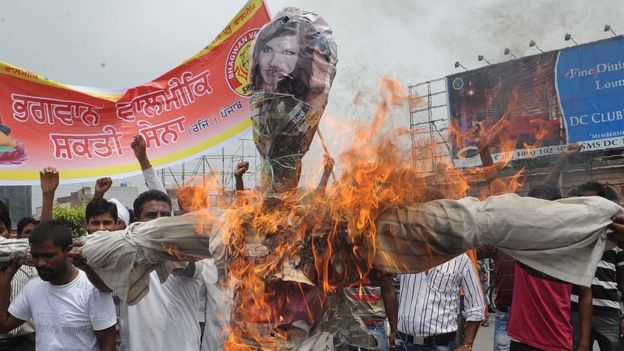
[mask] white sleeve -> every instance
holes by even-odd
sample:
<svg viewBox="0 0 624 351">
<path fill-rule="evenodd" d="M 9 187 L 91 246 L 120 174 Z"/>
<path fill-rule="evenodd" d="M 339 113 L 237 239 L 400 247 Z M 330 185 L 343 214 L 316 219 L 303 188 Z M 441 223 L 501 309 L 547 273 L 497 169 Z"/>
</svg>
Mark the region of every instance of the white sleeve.
<svg viewBox="0 0 624 351">
<path fill-rule="evenodd" d="M 203 261 L 199 261 L 195 262 L 195 270 L 192 278 L 195 280 L 197 280 L 200 282 L 202 282 L 202 274 L 205 267 L 204 268 L 205 264 Z"/>
<path fill-rule="evenodd" d="M 201 274 L 202 276 L 202 280 L 205 285 L 212 284 L 216 284 L 218 280 L 218 270 L 215 264 L 213 259 L 207 259 L 197 262 L 199 263 L 201 262 L 203 266 Z"/>
<path fill-rule="evenodd" d="M 21 290 L 16 297 L 12 300 L 8 310 L 9 313 L 20 320 L 27 321 L 32 318 L 32 311 L 29 300 L 29 293 L 32 289 L 32 280 L 30 280 Z"/>
<path fill-rule="evenodd" d="M 166 190 L 158 178 L 156 172 L 153 168 L 154 167 L 151 167 L 143 171 L 143 174 L 145 182 L 146 185 L 149 190 L 157 190 L 167 194 Z"/>
<path fill-rule="evenodd" d="M 92 289 L 91 301 L 89 311 L 89 315 L 93 330 L 96 331 L 103 330 L 115 325 L 117 321 L 116 313 L 114 303 L 111 294 L 101 292 L 95 288 Z"/>
<path fill-rule="evenodd" d="M 467 255 L 463 255 L 463 261 L 462 278 L 461 282 L 464 292 L 464 302 L 465 304 L 464 315 L 467 321 L 480 321 L 484 319 L 485 305 L 482 291 L 478 277 L 474 267 Z"/>
</svg>

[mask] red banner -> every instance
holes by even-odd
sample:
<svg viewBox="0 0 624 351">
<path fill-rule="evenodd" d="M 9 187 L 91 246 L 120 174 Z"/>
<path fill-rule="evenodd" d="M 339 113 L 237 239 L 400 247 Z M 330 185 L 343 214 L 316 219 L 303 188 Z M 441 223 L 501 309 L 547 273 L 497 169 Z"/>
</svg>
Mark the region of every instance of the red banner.
<svg viewBox="0 0 624 351">
<path fill-rule="evenodd" d="M 130 144 L 135 135 L 141 134 L 146 140 L 152 164 L 157 167 L 179 163 L 203 154 L 245 131 L 250 127 L 249 99 L 251 95 L 248 79 L 250 49 L 257 32 L 270 19 L 268 10 L 262 0 L 251 0 L 236 16 L 211 44 L 187 61 L 152 81 L 129 89 L 122 94 L 111 92 L 97 92 L 53 82 L 37 74 L 0 62 L 0 184 L 38 184 L 38 172 L 46 166 L 54 166 L 62 172 L 61 179 L 65 182 L 79 182 L 105 176 L 124 177 L 136 174 L 140 171 Z"/>
</svg>

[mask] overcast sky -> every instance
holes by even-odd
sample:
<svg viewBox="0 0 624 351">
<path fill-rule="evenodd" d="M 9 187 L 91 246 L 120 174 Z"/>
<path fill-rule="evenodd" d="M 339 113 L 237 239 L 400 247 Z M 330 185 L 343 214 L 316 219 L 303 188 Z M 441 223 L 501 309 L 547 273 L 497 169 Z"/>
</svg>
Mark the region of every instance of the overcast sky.
<svg viewBox="0 0 624 351">
<path fill-rule="evenodd" d="M 595 1 L 577 0 L 475 0 L 471 1 L 345 0 L 274 0 L 267 3 L 273 14 L 285 6 L 294 6 L 317 12 L 333 27 L 339 55 L 338 71 L 331 93 L 327 113 L 338 119 L 369 119 L 368 113 L 352 106 L 357 94 L 366 101 L 374 97 L 379 78 L 386 75 L 397 77 L 405 86 L 455 73 L 454 62 L 459 61 L 468 68 L 476 68 L 485 64 L 476 60 L 480 53 L 494 63 L 510 58 L 503 55 L 503 48 L 508 47 L 517 57 L 537 53 L 527 43 L 533 38 L 543 50 L 557 49 L 572 44 L 563 41 L 564 33 L 569 32 L 577 42 L 581 43 L 609 37 L 602 29 L 608 22 L 618 34 L 624 33 L 624 3 L 620 0 Z M 246 2 L 241 0 L 110 0 L 104 1 L 82 0 L 3 0 L 0 15 L 0 60 L 22 67 L 63 83 L 109 88 L 128 87 L 151 80 L 175 66 L 198 51 L 211 41 Z M 396 123 L 409 126 L 407 112 L 393 117 Z M 331 141 L 333 130 L 324 120 L 320 127 Z M 337 154 L 338 143 L 332 140 L 332 152 Z M 64 193 L 78 186 L 64 186 L 60 192 Z M 131 182 L 140 184 L 134 177 Z"/>
</svg>

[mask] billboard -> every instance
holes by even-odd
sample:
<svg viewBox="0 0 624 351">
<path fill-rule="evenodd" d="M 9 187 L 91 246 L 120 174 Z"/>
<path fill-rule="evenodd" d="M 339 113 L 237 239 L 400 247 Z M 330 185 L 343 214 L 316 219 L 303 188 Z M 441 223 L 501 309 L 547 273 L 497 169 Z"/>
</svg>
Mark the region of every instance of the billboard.
<svg viewBox="0 0 624 351">
<path fill-rule="evenodd" d="M 248 130 L 251 125 L 249 103 L 251 92 L 248 77 L 250 48 L 259 30 L 270 18 L 266 4 L 261 0 L 250 0 L 238 13 L 212 43 L 191 58 L 152 81 L 121 91 L 113 91 L 73 86 L 55 82 L 39 75 L 0 61 L 0 185 L 39 184 L 39 170 L 47 166 L 54 166 L 61 171 L 61 181 L 68 183 L 86 181 L 105 176 L 124 177 L 139 173 L 140 169 L 130 145 L 135 135 L 140 134 L 145 138 L 151 162 L 155 167 L 162 167 L 182 162 L 207 153 Z"/>
<path fill-rule="evenodd" d="M 459 166 L 479 165 L 477 143 L 479 138 L 491 139 L 490 149 L 496 162 L 504 158 L 518 159 L 545 156 L 559 153 L 567 144 L 580 143 L 585 151 L 624 147 L 624 37 L 609 39 L 555 51 L 548 52 L 452 75 L 447 77 L 447 85 L 453 160 Z"/>
</svg>

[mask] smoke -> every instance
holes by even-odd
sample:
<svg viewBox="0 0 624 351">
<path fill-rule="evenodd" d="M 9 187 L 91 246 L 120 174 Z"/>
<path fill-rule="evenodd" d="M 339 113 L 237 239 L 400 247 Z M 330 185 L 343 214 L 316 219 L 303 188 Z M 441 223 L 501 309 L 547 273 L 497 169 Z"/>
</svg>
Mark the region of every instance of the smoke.
<svg viewBox="0 0 624 351">
<path fill-rule="evenodd" d="M 266 0 L 273 14 L 286 6 L 294 6 L 317 12 L 332 26 L 338 46 L 339 63 L 326 114 L 348 125 L 350 120 L 369 121 L 377 96 L 377 83 L 382 76 L 396 77 L 404 86 L 442 77 L 455 72 L 454 62 L 459 61 L 468 68 L 476 68 L 485 64 L 477 61 L 477 55 L 482 54 L 492 62 L 500 62 L 511 58 L 502 54 L 507 46 L 517 57 L 538 53 L 527 45 L 530 40 L 535 40 L 544 51 L 571 45 L 562 39 L 567 31 L 580 43 L 606 38 L 611 34 L 601 32 L 604 24 L 609 23 L 617 33 L 624 33 L 624 25 L 620 24 L 624 14 L 624 8 L 619 0 L 606 0 L 592 3 L 584 0 L 556 0 L 550 1 L 528 0 L 423 1 L 403 0 L 386 1 L 328 0 Z M 236 0 L 220 3 L 198 0 L 156 0 L 92 2 L 66 0 L 62 4 L 41 0 L 24 1 L 9 0 L 4 2 L 0 22 L 0 59 L 42 74 L 60 82 L 90 86 L 115 87 L 132 86 L 152 79 L 178 64 L 198 51 L 210 42 L 244 4 L 245 0 Z M 321 128 L 333 155 L 337 155 L 346 136 L 323 119 Z M 400 125 L 409 126 L 409 116 L 406 111 L 398 111 L 390 120 Z M 313 148 L 308 154 L 323 155 L 320 149 Z M 309 163 L 319 164 L 320 158 Z"/>
<path fill-rule="evenodd" d="M 487 1 L 459 3 L 455 11 L 449 13 L 448 22 L 441 34 L 439 48 L 442 52 L 452 55 L 471 69 L 485 64 L 476 60 L 478 54 L 482 54 L 491 61 L 496 62 L 506 61 L 513 57 L 503 55 L 504 48 L 508 48 L 518 57 L 540 53 L 535 49 L 528 46 L 530 40 L 534 40 L 543 51 L 554 50 L 573 45 L 573 43 L 563 41 L 564 33 L 570 33 L 579 44 L 609 37 L 610 33 L 605 34 L 602 30 L 605 23 L 617 23 L 624 12 L 620 2 L 613 0 L 602 1 L 593 6 L 582 0 L 560 1 L 513 0 L 509 1 Z"/>
</svg>

